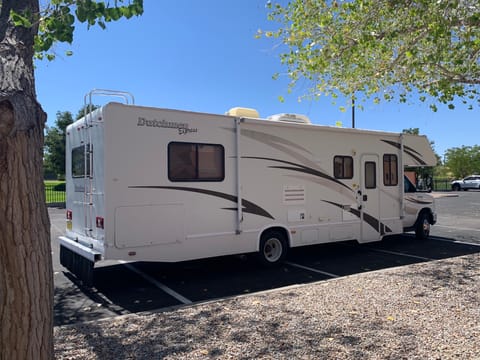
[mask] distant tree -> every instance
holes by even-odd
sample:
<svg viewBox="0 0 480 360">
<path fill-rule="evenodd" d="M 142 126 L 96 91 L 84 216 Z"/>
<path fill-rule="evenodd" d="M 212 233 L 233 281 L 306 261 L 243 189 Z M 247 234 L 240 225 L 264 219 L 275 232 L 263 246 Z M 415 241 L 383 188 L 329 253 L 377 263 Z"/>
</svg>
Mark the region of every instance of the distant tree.
<svg viewBox="0 0 480 360">
<path fill-rule="evenodd" d="M 457 178 L 462 178 L 472 174 L 480 174 L 480 146 L 475 145 L 473 146 L 465 146 L 452 148 L 447 150 L 445 154 L 445 164 L 450 170 L 453 175 Z"/>
<path fill-rule="evenodd" d="M 78 120 L 85 116 L 85 114 L 88 114 L 90 110 L 91 111 L 93 112 L 95 109 L 99 108 L 99 105 L 84 105 L 77 113 L 75 119 L 76 120 Z"/>
<path fill-rule="evenodd" d="M 71 112 L 67 111 L 61 112 L 59 110 L 56 114 L 55 126 L 47 127 L 46 130 L 44 143 L 45 147 L 44 156 L 44 165 L 45 169 L 56 174 L 57 178 L 63 178 L 65 174 L 65 150 L 66 130 L 67 126 L 73 123 L 73 117 Z"/>
<path fill-rule="evenodd" d="M 288 48 L 281 56 L 282 63 L 286 64 L 291 87 L 301 80 L 303 88 L 307 80 L 306 93 L 314 96 L 325 95 L 373 98 L 375 102 L 397 99 L 401 102 L 406 102 L 409 95 L 416 96 L 423 102 L 429 97 L 454 109 L 453 100 L 459 96 L 471 109 L 473 104 L 480 105 L 480 2 L 476 0 L 395 0 L 353 0 L 349 1 L 331 0 L 291 0 L 285 5 L 269 1 L 270 19 L 280 23 L 280 28 L 273 31 L 260 31 L 259 35 L 277 38 Z M 430 106 L 436 112 L 436 106 L 433 102 Z"/>
<path fill-rule="evenodd" d="M 139 15 L 143 12 L 143 0 L 96 1 L 92 0 L 0 0 L 0 301 L 0 359 L 53 359 L 53 277 L 51 251 L 50 224 L 45 199 L 42 163 L 46 115 L 36 97 L 34 70 L 34 58 L 46 57 L 51 59 L 55 56 L 48 52 L 56 41 L 72 43 L 74 30 L 79 22 L 104 27 L 107 22 Z M 45 7 L 41 10 L 40 3 Z"/>
<path fill-rule="evenodd" d="M 65 174 L 65 152 L 66 130 L 67 126 L 73 123 L 73 117 L 71 112 L 67 111 L 62 112 L 58 111 L 56 114 L 56 118 L 55 125 L 51 127 L 47 127 L 46 130 L 44 144 L 44 167 L 46 172 L 55 174 L 59 178 L 64 178 Z M 78 110 L 75 120 L 81 119 L 88 110 L 94 111 L 99 106 L 95 105 L 90 107 L 87 105 Z"/>
<path fill-rule="evenodd" d="M 409 128 L 408 129 L 404 129 L 403 128 L 402 133 L 417 135 L 421 134 L 420 133 L 420 132 L 419 128 Z"/>
</svg>

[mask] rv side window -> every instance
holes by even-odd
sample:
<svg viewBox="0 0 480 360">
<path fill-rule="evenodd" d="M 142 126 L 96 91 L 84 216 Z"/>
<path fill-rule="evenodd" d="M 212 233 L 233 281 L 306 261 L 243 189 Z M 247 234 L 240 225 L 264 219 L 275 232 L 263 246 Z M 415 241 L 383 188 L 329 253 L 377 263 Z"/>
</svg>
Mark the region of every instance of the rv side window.
<svg viewBox="0 0 480 360">
<path fill-rule="evenodd" d="M 383 159 L 383 171 L 384 185 L 387 186 L 394 186 L 398 185 L 398 167 L 397 156 L 394 154 L 384 154 Z"/>
<path fill-rule="evenodd" d="M 81 177 L 90 176 L 90 156 L 85 157 L 85 153 L 89 144 L 77 147 L 72 149 L 71 163 L 72 165 L 71 172 L 72 170 L 72 177 L 76 178 Z"/>
<path fill-rule="evenodd" d="M 187 143 L 173 142 L 168 145 L 168 176 L 171 181 L 223 181 L 225 172 L 224 165 L 224 148 L 220 145 L 205 144 Z"/>
<path fill-rule="evenodd" d="M 352 179 L 353 177 L 353 158 L 349 156 L 335 156 L 334 159 L 334 177 L 338 179 Z"/>
<path fill-rule="evenodd" d="M 375 189 L 376 187 L 376 162 L 372 162 L 368 161 L 369 162 L 365 162 L 365 188 L 368 189 Z"/>
</svg>

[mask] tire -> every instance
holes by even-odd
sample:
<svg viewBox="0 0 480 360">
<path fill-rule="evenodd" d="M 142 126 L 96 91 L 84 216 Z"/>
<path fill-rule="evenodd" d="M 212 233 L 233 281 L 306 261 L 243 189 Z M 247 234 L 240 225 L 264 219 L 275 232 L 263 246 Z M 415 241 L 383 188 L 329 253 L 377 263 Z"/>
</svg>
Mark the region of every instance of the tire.
<svg viewBox="0 0 480 360">
<path fill-rule="evenodd" d="M 424 240 L 428 238 L 429 237 L 431 225 L 427 213 L 423 212 L 419 216 L 417 220 L 417 223 L 415 227 L 415 234 L 417 239 Z"/>
<path fill-rule="evenodd" d="M 461 189 L 460 185 L 459 184 L 455 184 L 452 186 L 452 190 L 455 191 L 460 191 Z"/>
<path fill-rule="evenodd" d="M 263 234 L 260 241 L 260 245 L 258 255 L 259 260 L 262 265 L 269 267 L 276 266 L 282 263 L 285 259 L 287 254 L 288 248 L 287 241 L 285 235 L 280 231 L 271 230 L 273 231 L 268 231 Z"/>
</svg>

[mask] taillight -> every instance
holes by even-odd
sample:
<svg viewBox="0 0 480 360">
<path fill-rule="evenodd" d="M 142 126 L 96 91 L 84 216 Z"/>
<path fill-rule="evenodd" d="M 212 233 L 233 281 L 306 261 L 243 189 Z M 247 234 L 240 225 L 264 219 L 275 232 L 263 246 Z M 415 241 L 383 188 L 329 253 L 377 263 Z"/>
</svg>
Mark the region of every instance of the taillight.
<svg viewBox="0 0 480 360">
<path fill-rule="evenodd" d="M 66 212 L 66 216 L 67 220 L 72 220 L 73 216 L 73 214 L 71 210 L 67 210 Z"/>
<path fill-rule="evenodd" d="M 104 218 L 102 217 L 96 217 L 96 226 L 97 228 L 104 229 Z"/>
</svg>

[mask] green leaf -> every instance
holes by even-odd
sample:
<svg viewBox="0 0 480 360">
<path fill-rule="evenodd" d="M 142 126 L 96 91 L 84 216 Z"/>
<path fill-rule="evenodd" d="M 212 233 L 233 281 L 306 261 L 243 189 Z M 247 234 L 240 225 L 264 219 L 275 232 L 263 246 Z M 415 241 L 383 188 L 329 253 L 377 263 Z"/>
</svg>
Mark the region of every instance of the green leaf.
<svg viewBox="0 0 480 360">
<path fill-rule="evenodd" d="M 79 5 L 76 10 L 75 12 L 78 20 L 82 23 L 84 23 L 87 19 L 87 13 L 84 7 Z"/>
<path fill-rule="evenodd" d="M 13 10 L 11 10 L 10 13 L 10 19 L 14 24 L 16 26 L 21 26 L 26 28 L 30 28 L 32 25 L 31 21 L 25 16 L 22 15 L 18 13 Z"/>
<path fill-rule="evenodd" d="M 38 33 L 35 39 L 34 49 L 36 58 L 53 60 L 55 55 L 45 53 L 52 47 L 55 42 L 63 42 L 72 43 L 75 27 L 74 28 L 76 19 L 81 23 L 87 23 L 89 28 L 96 25 L 105 30 L 107 22 L 118 20 L 123 17 L 128 18 L 143 14 L 143 0 L 115 0 L 113 7 L 109 7 L 109 1 L 83 0 L 50 0 L 50 4 L 42 14 L 42 18 L 36 20 L 29 13 L 19 14 L 12 12 L 11 18 L 14 23 L 19 26 L 32 26 L 32 22 L 28 19 L 33 19 L 38 22 Z M 70 56 L 73 54 L 71 51 L 67 51 L 65 55 Z M 127 3 L 129 5 L 121 5 Z"/>
<path fill-rule="evenodd" d="M 477 60 L 480 49 L 480 32 L 477 25 L 480 18 L 480 10 L 468 1 L 454 1 L 454 6 L 447 1 L 424 1 L 412 2 L 385 0 L 353 0 L 349 1 L 303 0 L 289 0 L 285 5 L 277 4 L 269 6 L 268 19 L 279 23 L 279 30 L 273 32 L 257 31 L 266 38 L 278 38 L 285 46 L 280 58 L 290 79 L 290 88 L 307 82 L 312 85 L 306 88 L 307 95 L 330 94 L 338 93 L 347 97 L 356 91 L 363 100 L 372 97 L 374 102 L 395 100 L 406 104 L 414 94 L 422 103 L 426 101 L 426 95 L 432 96 L 437 103 L 451 104 L 456 98 L 472 100 L 468 104 L 480 105 L 477 94 L 480 83 L 480 65 Z"/>
</svg>

